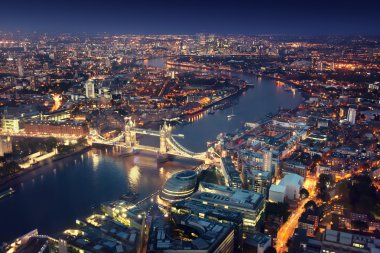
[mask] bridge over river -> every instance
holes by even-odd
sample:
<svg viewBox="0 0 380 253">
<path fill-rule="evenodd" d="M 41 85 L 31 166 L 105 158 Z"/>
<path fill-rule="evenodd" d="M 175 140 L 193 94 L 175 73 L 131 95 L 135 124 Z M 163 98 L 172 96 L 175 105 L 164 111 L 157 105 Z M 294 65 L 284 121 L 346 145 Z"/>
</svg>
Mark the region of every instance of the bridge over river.
<svg viewBox="0 0 380 253">
<path fill-rule="evenodd" d="M 124 131 L 117 136 L 111 139 L 107 139 L 100 135 L 95 129 L 90 132 L 90 138 L 92 143 L 106 145 L 123 147 L 131 151 L 136 150 L 144 150 L 154 152 L 161 156 L 176 156 L 193 159 L 207 161 L 207 152 L 203 152 L 199 153 L 193 152 L 182 146 L 175 138 L 176 137 L 182 138 L 185 136 L 181 134 L 172 134 L 172 127 L 165 122 L 163 126 L 158 131 L 145 129 L 137 128 L 135 122 L 129 117 L 125 117 L 125 127 Z M 144 145 L 140 145 L 137 139 L 137 135 L 144 135 L 155 136 L 159 138 L 160 142 L 159 147 L 156 147 Z"/>
</svg>

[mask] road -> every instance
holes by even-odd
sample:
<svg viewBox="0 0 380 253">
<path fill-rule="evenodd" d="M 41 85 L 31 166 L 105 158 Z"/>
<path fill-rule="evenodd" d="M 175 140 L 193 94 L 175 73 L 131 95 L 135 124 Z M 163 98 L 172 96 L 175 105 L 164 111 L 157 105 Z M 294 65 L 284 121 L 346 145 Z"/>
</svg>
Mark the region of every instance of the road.
<svg viewBox="0 0 380 253">
<path fill-rule="evenodd" d="M 286 222 L 282 225 L 278 232 L 276 246 L 275 246 L 277 253 L 282 253 L 287 251 L 286 244 L 288 240 L 293 234 L 298 225 L 298 221 L 300 217 L 304 210 L 304 205 L 310 200 L 316 200 L 316 183 L 317 181 L 314 175 L 311 177 L 307 177 L 304 183 L 304 188 L 308 190 L 310 194 L 309 197 L 299 202 L 297 208 L 293 210 L 290 216 Z"/>
</svg>

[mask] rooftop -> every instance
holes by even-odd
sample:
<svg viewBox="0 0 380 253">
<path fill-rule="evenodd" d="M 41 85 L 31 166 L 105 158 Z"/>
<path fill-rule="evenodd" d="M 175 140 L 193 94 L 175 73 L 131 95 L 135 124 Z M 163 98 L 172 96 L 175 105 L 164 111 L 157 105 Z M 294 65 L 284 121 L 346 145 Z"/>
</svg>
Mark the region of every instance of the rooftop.
<svg viewBox="0 0 380 253">
<path fill-rule="evenodd" d="M 286 186 L 282 185 L 278 185 L 272 184 L 270 188 L 271 193 L 272 192 L 285 193 L 286 190 Z"/>
<path fill-rule="evenodd" d="M 286 175 L 282 178 L 279 184 L 280 185 L 286 186 L 289 185 L 297 186 L 297 187 L 301 185 L 304 180 L 304 178 L 303 177 L 293 173 L 290 173 Z"/>
<path fill-rule="evenodd" d="M 159 218 L 154 221 L 151 228 L 148 247 L 148 252 L 157 252 L 157 250 L 204 250 L 208 249 L 211 253 L 219 246 L 222 241 L 226 239 L 229 234 L 232 233 L 232 227 L 228 224 L 212 220 L 200 218 L 194 215 L 188 214 L 190 215 L 174 215 L 173 222 L 164 218 Z M 181 234 L 177 236 L 179 224 L 181 227 Z"/>
<path fill-rule="evenodd" d="M 262 194 L 251 191 L 238 189 L 209 183 L 201 182 L 199 188 L 199 192 L 193 194 L 191 198 L 197 200 L 216 202 L 221 204 L 234 206 L 242 208 L 252 209 L 254 210 L 259 207 L 263 200 L 264 200 L 264 196 Z"/>
</svg>

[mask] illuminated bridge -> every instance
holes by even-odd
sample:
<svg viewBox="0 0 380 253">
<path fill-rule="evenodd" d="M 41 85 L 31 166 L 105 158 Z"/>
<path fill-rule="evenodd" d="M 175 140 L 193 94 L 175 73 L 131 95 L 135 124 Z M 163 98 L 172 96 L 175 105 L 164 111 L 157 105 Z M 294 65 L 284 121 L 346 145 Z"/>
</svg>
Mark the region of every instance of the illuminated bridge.
<svg viewBox="0 0 380 253">
<path fill-rule="evenodd" d="M 134 150 L 145 150 L 155 152 L 160 155 L 170 155 L 177 156 L 199 160 L 206 160 L 206 152 L 198 153 L 193 152 L 187 149 L 180 144 L 174 137 L 185 137 L 181 134 L 172 134 L 172 127 L 165 123 L 164 124 L 159 131 L 149 130 L 137 128 L 135 126 L 135 122 L 130 118 L 126 118 L 125 127 L 124 131 L 117 136 L 111 139 L 107 139 L 98 134 L 96 130 L 93 130 L 89 133 L 93 144 L 98 144 L 107 145 L 118 146 L 126 148 L 130 148 Z M 158 148 L 150 146 L 140 145 L 136 137 L 137 134 L 144 135 L 157 136 L 160 140 L 160 144 Z"/>
</svg>

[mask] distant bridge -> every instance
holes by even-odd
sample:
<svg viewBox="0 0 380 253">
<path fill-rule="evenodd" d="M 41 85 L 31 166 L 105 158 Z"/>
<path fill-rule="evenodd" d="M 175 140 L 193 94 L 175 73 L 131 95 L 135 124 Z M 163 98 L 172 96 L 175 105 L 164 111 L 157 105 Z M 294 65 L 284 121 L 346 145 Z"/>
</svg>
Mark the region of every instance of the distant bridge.
<svg viewBox="0 0 380 253">
<path fill-rule="evenodd" d="M 170 155 L 177 156 L 199 160 L 206 160 L 207 157 L 206 152 L 199 153 L 193 152 L 187 149 L 180 144 L 174 137 L 179 137 L 183 138 L 185 136 L 181 134 L 172 134 L 172 127 L 165 123 L 160 129 L 159 131 L 142 129 L 135 127 L 135 122 L 131 118 L 127 117 L 125 123 L 125 127 L 124 131 L 117 136 L 111 139 L 107 139 L 98 134 L 96 130 L 91 130 L 90 135 L 92 143 L 99 144 L 117 146 L 134 149 L 135 150 L 145 150 L 155 152 L 160 155 Z M 159 147 L 155 147 L 143 145 L 140 145 L 136 137 L 137 134 L 144 135 L 156 136 L 160 138 L 160 143 Z"/>
</svg>

